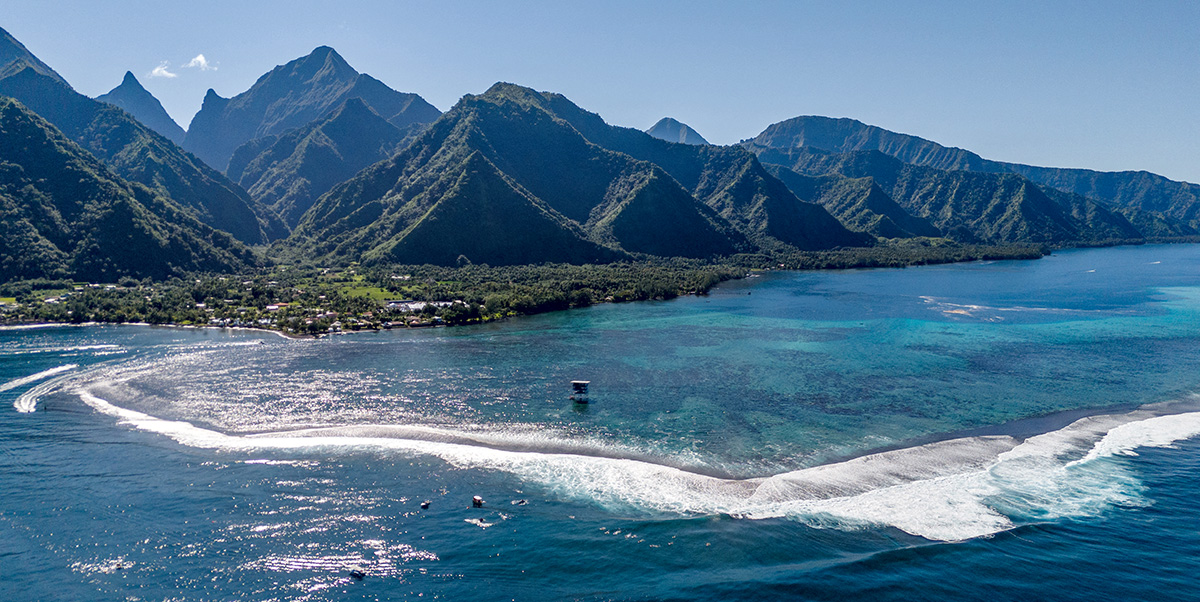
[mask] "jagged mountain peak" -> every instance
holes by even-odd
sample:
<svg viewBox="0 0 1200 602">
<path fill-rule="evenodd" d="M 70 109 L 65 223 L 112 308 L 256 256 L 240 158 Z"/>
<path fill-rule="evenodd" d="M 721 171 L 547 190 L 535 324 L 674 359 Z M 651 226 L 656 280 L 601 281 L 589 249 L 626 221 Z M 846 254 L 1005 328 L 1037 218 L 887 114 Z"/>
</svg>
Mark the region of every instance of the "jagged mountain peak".
<svg viewBox="0 0 1200 602">
<path fill-rule="evenodd" d="M 331 47 L 319 46 L 310 53 L 274 68 L 259 78 L 248 90 L 225 100 L 210 91 L 201 109 L 193 119 L 183 146 L 211 165 L 226 170 L 234 151 L 245 143 L 258 138 L 280 134 L 326 116 L 350 98 L 358 97 L 396 127 L 403 128 L 415 123 L 430 123 L 441 114 L 438 110 L 415 94 L 401 93 L 364 74 L 360 74 Z"/>
<path fill-rule="evenodd" d="M 177 202 L 206 224 L 225 230 L 240 240 L 254 244 L 266 242 L 265 222 L 261 222 L 248 196 L 234 184 L 120 108 L 82 95 L 52 77 L 25 68 L 10 77 L 0 77 L 0 94 L 13 97 L 51 123 L 63 133 L 102 161 L 119 176 L 145 185 Z"/>
<path fill-rule="evenodd" d="M 142 86 L 131 72 L 127 71 L 120 85 L 109 92 L 95 99 L 116 106 L 124 110 L 143 124 L 177 144 L 182 143 L 186 133 L 169 115 L 156 97 Z"/>
<path fill-rule="evenodd" d="M 663 117 L 650 128 L 645 131 L 652 136 L 666 141 L 697 145 L 709 145 L 710 143 L 691 127 L 671 117 Z"/>
<path fill-rule="evenodd" d="M 284 75 L 310 78 L 321 77 L 350 80 L 356 78 L 359 74 L 344 58 L 331 47 L 323 45 L 317 47 L 309 54 L 295 59 L 284 65 L 282 70 L 276 69 L 262 77 L 266 78 L 275 75 L 276 77 Z"/>
</svg>

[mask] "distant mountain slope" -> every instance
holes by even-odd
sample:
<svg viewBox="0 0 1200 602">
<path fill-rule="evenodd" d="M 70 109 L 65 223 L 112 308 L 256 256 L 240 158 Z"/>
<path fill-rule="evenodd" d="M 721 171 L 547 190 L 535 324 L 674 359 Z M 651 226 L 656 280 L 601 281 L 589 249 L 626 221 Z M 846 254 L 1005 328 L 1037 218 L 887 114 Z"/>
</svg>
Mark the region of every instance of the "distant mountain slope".
<svg viewBox="0 0 1200 602">
<path fill-rule="evenodd" d="M 97 101 L 108 103 L 121 108 L 145 125 L 167 138 L 177 145 L 181 144 L 186 133 L 167 113 L 157 98 L 144 88 L 132 73 L 127 71 L 121 84 L 106 94 L 96 97 Z"/>
<path fill-rule="evenodd" d="M 378 260 L 423 260 L 443 263 L 464 255 L 473 262 L 497 264 L 555 261 L 610 261 L 635 253 L 671 256 L 710 257 L 752 248 L 738 232 L 657 166 L 590 143 L 574 127 L 545 108 L 532 90 L 499 83 L 480 96 L 467 95 L 402 152 L 330 190 L 304 217 L 287 245 L 300 256 Z"/>
<path fill-rule="evenodd" d="M 1150 235 L 1171 236 L 1200 234 L 1200 185 L 1176 181 L 1145 171 L 1103 172 L 1081 169 L 1051 168 L 1002 163 L 1011 172 L 1020 174 L 1044 186 L 1106 202 L 1121 209 L 1133 222 Z"/>
<path fill-rule="evenodd" d="M 876 150 L 899 159 L 904 162 L 938 169 L 995 172 L 1003 172 L 1008 170 L 996 168 L 994 164 L 971 152 L 957 148 L 949 148 L 918 137 L 893 132 L 852 119 L 815 116 L 800 116 L 770 125 L 757 136 L 743 143 L 748 146 L 781 149 L 808 147 L 839 153 L 868 150 Z"/>
<path fill-rule="evenodd" d="M 972 152 L 957 148 L 948 147 L 914 136 L 892 132 L 854 120 L 812 116 L 801 116 L 771 125 L 754 138 L 745 142 L 748 147 L 780 149 L 806 147 L 838 152 L 875 150 L 915 165 L 947 170 L 962 170 L 990 173 L 1017 173 L 1042 186 L 1095 199 L 1129 212 L 1130 218 L 1145 228 L 1170 228 L 1163 222 L 1178 221 L 1183 228 L 1176 226 L 1173 232 L 1194 234 L 1200 227 L 1200 185 L 1175 181 L 1144 171 L 1104 172 L 1082 169 L 1040 167 L 987 160 Z"/>
<path fill-rule="evenodd" d="M 404 133 L 377 114 L 359 98 L 351 98 L 324 119 L 281 134 L 260 139 L 266 148 L 258 149 L 254 141 L 240 147 L 231 161 L 229 174 L 258 202 L 272 208 L 292 229 L 298 224 L 301 216 L 323 194 L 335 185 L 350 178 L 367 166 L 391 156 L 404 138 Z M 241 155 L 253 156 L 247 162 Z"/>
<path fill-rule="evenodd" d="M 141 185 L 126 182 L 36 114 L 9 97 L 0 98 L 0 282 L 19 278 L 60 277 L 111 282 L 122 276 L 165 278 L 193 270 L 236 271 L 257 263 L 254 254 L 227 234 L 198 222 L 176 204 Z"/>
<path fill-rule="evenodd" d="M 911 215 L 882 190 L 872 177 L 848 178 L 840 175 L 815 177 L 805 176 L 778 165 L 766 165 L 767 171 L 779 178 L 800 198 L 823 206 L 844 225 L 850 229 L 886 238 L 939 237 L 942 233 L 926 219 Z"/>
<path fill-rule="evenodd" d="M 818 250 L 844 246 L 860 246 L 874 244 L 874 237 L 847 230 L 821 207 L 801 200 L 765 170 L 752 153 L 737 147 L 698 146 L 668 143 L 639 130 L 608 125 L 599 115 L 582 109 L 560 94 L 541 92 L 509 84 L 496 84 L 488 94 L 503 95 L 537 108 L 567 123 L 586 139 L 594 144 L 660 166 L 696 197 L 715 210 L 759 246 L 775 248 L 781 244 L 804 250 Z"/>
<path fill-rule="evenodd" d="M 1021 175 L 940 170 L 908 164 L 878 151 L 835 153 L 804 147 L 789 150 L 760 148 L 760 160 L 789 168 L 801 174 L 812 176 L 837 175 L 852 178 L 870 177 L 897 203 L 913 216 L 926 219 L 947 236 L 963 242 L 1011 243 L 1016 242 L 1095 242 L 1142 239 L 1141 234 L 1126 218 L 1084 197 L 1041 188 Z"/>
<path fill-rule="evenodd" d="M 691 127 L 670 117 L 664 117 L 647 130 L 647 134 L 665 141 L 697 145 L 706 145 L 711 144 Z"/>
<path fill-rule="evenodd" d="M 359 98 L 394 126 L 403 129 L 415 123 L 430 123 L 440 115 L 440 111 L 415 94 L 397 92 L 370 76 L 358 73 L 332 48 L 321 46 L 308 55 L 279 66 L 259 78 L 249 90 L 226 100 L 210 90 L 188 129 L 183 146 L 217 169 L 225 172 L 234 151 L 244 143 L 263 136 L 276 135 L 322 118 L 351 98 Z"/>
<path fill-rule="evenodd" d="M 0 80 L 0 94 L 13 97 L 49 121 L 70 138 L 105 162 L 116 174 L 128 180 L 141 183 L 177 202 L 206 224 L 231 233 L 242 242 L 258 244 L 286 234 L 286 229 L 278 218 L 267 212 L 259 212 L 248 195 L 234 183 L 115 106 L 99 102 L 77 93 L 68 86 L 28 66 Z"/>
<path fill-rule="evenodd" d="M 0 27 L 0 78 L 22 69 L 28 67 L 64 85 L 70 87 L 64 78 L 26 49 L 27 48 L 6 31 Z"/>
</svg>

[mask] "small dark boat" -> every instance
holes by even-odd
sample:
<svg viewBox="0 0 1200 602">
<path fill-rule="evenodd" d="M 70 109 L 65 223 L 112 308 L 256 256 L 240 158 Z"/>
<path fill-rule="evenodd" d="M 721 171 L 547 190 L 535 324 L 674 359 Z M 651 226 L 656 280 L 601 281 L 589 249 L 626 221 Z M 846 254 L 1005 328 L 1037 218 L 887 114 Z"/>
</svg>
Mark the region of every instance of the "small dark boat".
<svg viewBox="0 0 1200 602">
<path fill-rule="evenodd" d="M 571 382 L 573 392 L 569 399 L 575 402 L 584 404 L 589 403 L 588 394 L 588 387 L 591 381 L 575 380 Z"/>
</svg>

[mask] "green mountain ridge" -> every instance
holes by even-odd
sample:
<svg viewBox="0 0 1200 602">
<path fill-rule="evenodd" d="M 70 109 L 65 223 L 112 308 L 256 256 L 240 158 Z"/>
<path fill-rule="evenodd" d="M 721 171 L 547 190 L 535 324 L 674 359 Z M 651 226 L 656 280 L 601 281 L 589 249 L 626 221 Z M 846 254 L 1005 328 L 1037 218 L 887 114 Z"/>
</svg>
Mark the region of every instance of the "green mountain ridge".
<svg viewBox="0 0 1200 602">
<path fill-rule="evenodd" d="M 753 149 L 810 147 L 833 152 L 878 151 L 910 164 L 944 170 L 958 170 L 988 173 L 1013 173 L 1021 175 L 1041 186 L 1098 200 L 1125 213 L 1149 235 L 1194 235 L 1200 232 L 1200 185 L 1176 181 L 1145 171 L 1106 172 L 1084 169 L 1043 167 L 987 160 L 970 151 L 949 147 L 915 136 L 897 133 L 851 119 L 813 116 L 801 116 L 768 126 L 763 132 L 742 144 Z"/>
<path fill-rule="evenodd" d="M 820 206 L 804 202 L 767 172 L 751 152 L 738 147 L 699 146 L 667 142 L 635 129 L 608 125 L 599 115 L 586 111 L 559 94 L 536 91 L 512 84 L 498 83 L 484 94 L 509 98 L 515 102 L 535 107 L 567 123 L 590 143 L 661 167 L 694 196 L 716 211 L 756 244 L 765 248 L 794 247 L 801 250 L 819 250 L 845 246 L 861 246 L 874 244 L 874 237 L 849 231 Z"/>
<path fill-rule="evenodd" d="M 5 30 L 0 27 L 0 77 L 4 77 L 27 67 L 64 85 L 70 87 L 69 83 L 50 67 L 35 56 L 20 42 Z"/>
<path fill-rule="evenodd" d="M 965 243 L 1028 243 L 1099 242 L 1143 239 L 1141 233 L 1121 214 L 1108 210 L 1095 201 L 1081 196 L 1041 188 L 1021 175 L 941 170 L 909 164 L 879 151 L 831 152 L 808 147 L 781 149 L 758 147 L 760 159 L 809 176 L 834 175 L 851 178 L 871 177 L 892 199 L 911 215 L 926 219 L 948 237 Z"/>
<path fill-rule="evenodd" d="M 103 163 L 63 135 L 54 126 L 13 99 L 0 96 L 0 282 L 21 278 L 68 278 L 112 282 L 121 276 L 165 278 L 193 271 L 236 271 L 259 263 L 254 253 L 227 234 L 202 224 L 175 203 L 140 184 L 130 183 L 113 174 Z"/>
<path fill-rule="evenodd" d="M 885 238 L 940 237 L 942 233 L 926 219 L 911 215 L 886 194 L 871 177 L 855 178 L 840 176 L 824 176 L 816 177 L 804 176 L 779 165 L 766 165 L 767 171 L 781 180 L 799 197 L 823 206 L 849 229 Z"/>
<path fill-rule="evenodd" d="M 400 153 L 361 172 L 358 176 L 331 189 L 304 217 L 287 246 L 295 256 L 350 257 L 358 254 L 378 260 L 396 256 L 392 250 L 416 248 L 408 240 L 427 240 L 423 216 L 440 203 L 439 215 L 460 215 L 462 231 L 473 229 L 467 214 L 452 209 L 452 204 L 474 203 L 461 194 L 447 195 L 444 190 L 463 173 L 479 173 L 488 183 L 488 196 L 505 199 L 514 214 L 541 217 L 528 227 L 506 220 L 478 235 L 495 240 L 530 241 L 523 261 L 586 261 L 621 259 L 632 252 L 704 258 L 753 248 L 744 237 L 657 166 L 592 144 L 567 122 L 546 109 L 527 89 L 499 83 L 480 96 L 468 95 Z M 448 234 L 441 244 L 450 249 L 477 247 L 476 257 L 462 252 L 470 261 L 500 265 L 515 260 L 467 236 Z M 523 235 L 527 228 L 559 241 L 553 244 L 540 243 Z M 578 252 L 579 244 L 560 241 L 577 239 L 586 244 L 587 254 Z M 519 212 L 514 207 L 521 199 L 532 207 Z M 554 237 L 549 235 L 546 224 L 556 224 Z M 445 261 L 451 254 L 440 251 L 435 254 Z M 502 196 L 498 190 L 512 188 Z"/>
<path fill-rule="evenodd" d="M 262 76 L 247 90 L 231 98 L 223 98 L 210 89 L 188 128 L 183 147 L 220 171 L 226 171 L 235 149 L 256 138 L 280 134 L 322 118 L 351 98 L 359 98 L 395 127 L 403 129 L 417 123 L 430 123 L 440 115 L 440 111 L 415 94 L 397 92 L 369 75 L 359 73 L 331 48 L 322 45 L 309 54 L 277 67 Z"/>
<path fill-rule="evenodd" d="M 102 160 L 118 175 L 125 179 L 143 184 L 177 202 L 204 223 L 232 234 L 247 244 L 260 244 L 286 233 L 283 223 L 269 212 L 257 208 L 246 193 L 223 176 L 117 107 L 88 98 L 60 82 L 27 66 L 0 80 L 0 94 L 12 97 L 47 120 L 82 147 Z"/>
<path fill-rule="evenodd" d="M 239 147 L 230 163 L 230 173 L 255 201 L 272 208 L 291 229 L 298 224 L 303 213 L 308 210 L 319 197 L 337 184 L 349 179 L 367 166 L 391 156 L 405 139 L 405 133 L 382 118 L 358 97 L 349 99 L 323 119 L 278 135 L 256 139 Z"/>
<path fill-rule="evenodd" d="M 162 106 L 159 100 L 143 87 L 133 74 L 127 71 L 121 84 L 105 94 L 98 96 L 95 100 L 116 106 L 124 110 L 140 122 L 178 145 L 184 140 L 185 132 L 169 115 Z"/>
<path fill-rule="evenodd" d="M 510 181 L 479 152 L 473 152 L 451 169 L 420 198 L 411 212 L 421 214 L 387 242 L 364 254 L 363 259 L 444 265 L 453 265 L 462 257 L 496 265 L 539 263 L 550 261 L 561 263 L 579 263 L 606 262 L 618 259 L 621 255 L 587 241 L 582 230 Z"/>
</svg>

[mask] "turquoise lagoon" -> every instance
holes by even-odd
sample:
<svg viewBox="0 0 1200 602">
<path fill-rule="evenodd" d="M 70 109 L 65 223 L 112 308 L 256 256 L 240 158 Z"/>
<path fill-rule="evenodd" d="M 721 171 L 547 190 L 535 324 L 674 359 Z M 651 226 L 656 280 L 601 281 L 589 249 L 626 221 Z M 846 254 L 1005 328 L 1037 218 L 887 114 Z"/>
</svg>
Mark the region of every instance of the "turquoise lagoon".
<svg viewBox="0 0 1200 602">
<path fill-rule="evenodd" d="M 0 598 L 18 600 L 514 600 L 1039 599 L 1199 599 L 1200 576 L 1200 441 L 1200 246 L 1154 246 L 1065 251 L 1037 261 L 985 262 L 903 269 L 763 274 L 719 286 L 709 296 L 588 308 L 475 327 L 368 333 L 297 342 L 268 333 L 119 326 L 0 329 L 0 553 Z M 568 382 L 592 380 L 591 405 L 570 403 Z"/>
</svg>

